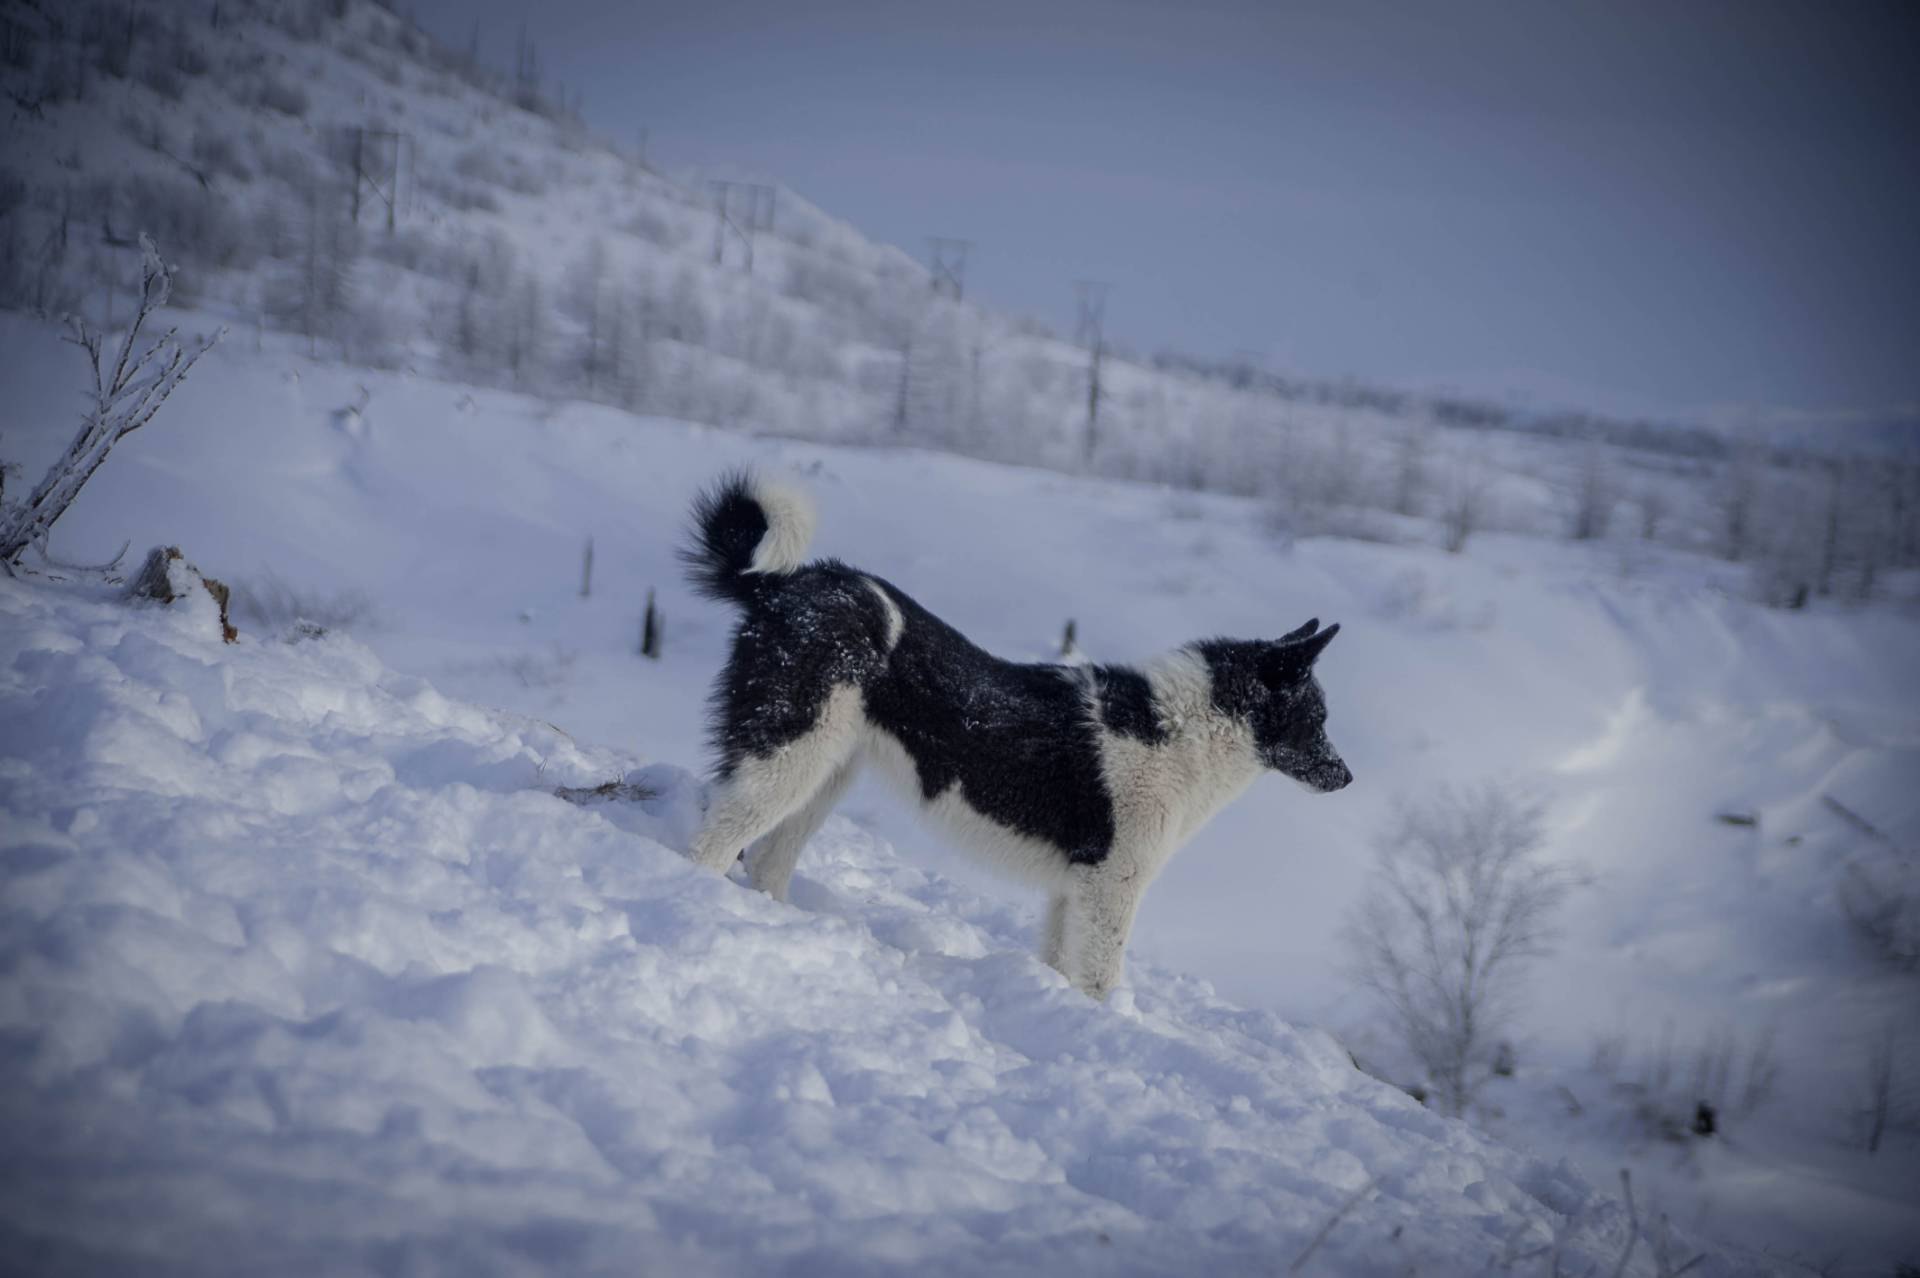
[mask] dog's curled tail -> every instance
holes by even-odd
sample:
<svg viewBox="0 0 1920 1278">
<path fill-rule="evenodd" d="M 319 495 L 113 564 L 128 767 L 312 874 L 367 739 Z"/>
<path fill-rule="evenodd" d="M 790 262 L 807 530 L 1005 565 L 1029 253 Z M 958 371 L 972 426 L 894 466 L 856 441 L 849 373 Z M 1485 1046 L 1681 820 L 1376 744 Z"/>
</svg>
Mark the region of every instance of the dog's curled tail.
<svg viewBox="0 0 1920 1278">
<path fill-rule="evenodd" d="M 743 470 L 726 473 L 696 496 L 692 510 L 691 540 L 680 552 L 695 589 L 712 598 L 744 603 L 753 593 L 752 576 L 789 574 L 802 565 L 814 529 L 815 515 L 811 501 L 804 492 Z"/>
</svg>

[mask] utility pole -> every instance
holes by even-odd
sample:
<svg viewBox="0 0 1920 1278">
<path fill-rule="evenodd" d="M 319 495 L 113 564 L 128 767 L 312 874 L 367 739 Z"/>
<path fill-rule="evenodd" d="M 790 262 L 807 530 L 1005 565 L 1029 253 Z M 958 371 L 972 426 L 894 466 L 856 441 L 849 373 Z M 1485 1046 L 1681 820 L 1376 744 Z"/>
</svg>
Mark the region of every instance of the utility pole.
<svg viewBox="0 0 1920 1278">
<path fill-rule="evenodd" d="M 1090 465 L 1097 445 L 1097 424 L 1100 399 L 1100 374 L 1104 348 L 1104 316 L 1109 286 L 1108 282 L 1082 280 L 1075 283 L 1078 312 L 1076 340 L 1086 346 L 1089 352 L 1089 374 L 1085 460 Z"/>
<path fill-rule="evenodd" d="M 770 185 L 715 180 L 710 182 L 716 215 L 713 261 L 716 266 L 723 263 L 728 231 L 742 244 L 745 256 L 744 270 L 751 275 L 753 263 L 753 235 L 758 231 L 772 231 L 776 213 L 777 189 Z"/>
<path fill-rule="evenodd" d="M 386 228 L 389 234 L 394 233 L 402 166 L 402 150 L 410 144 L 407 136 L 399 132 L 354 127 L 352 152 L 355 176 L 352 205 L 353 223 L 358 226 L 364 190 L 378 198 L 386 206 Z"/>
<path fill-rule="evenodd" d="M 972 241 L 943 237 L 931 237 L 929 241 L 931 256 L 930 286 L 933 294 L 950 296 L 956 301 L 963 299 L 965 274 L 968 253 L 972 246 Z"/>
</svg>

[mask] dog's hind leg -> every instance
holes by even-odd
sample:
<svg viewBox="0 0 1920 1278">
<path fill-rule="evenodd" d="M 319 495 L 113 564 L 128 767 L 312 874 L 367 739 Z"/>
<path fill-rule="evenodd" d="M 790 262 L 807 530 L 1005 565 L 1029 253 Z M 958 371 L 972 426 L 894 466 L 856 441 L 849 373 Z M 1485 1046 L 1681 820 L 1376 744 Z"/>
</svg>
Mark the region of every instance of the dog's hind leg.
<svg viewBox="0 0 1920 1278">
<path fill-rule="evenodd" d="M 1065 891 L 1054 893 L 1050 896 L 1043 928 L 1040 958 L 1048 965 L 1071 979 L 1072 975 L 1066 966 L 1065 944 L 1069 905 L 1069 896 Z"/>
<path fill-rule="evenodd" d="M 1144 876 L 1131 870 L 1123 874 L 1106 864 L 1090 867 L 1075 885 L 1069 904 L 1068 936 L 1070 965 L 1065 971 L 1075 987 L 1100 1002 L 1119 984 L 1123 971 L 1125 949 L 1144 884 Z"/>
<path fill-rule="evenodd" d="M 852 757 L 858 746 L 862 716 L 857 688 L 841 687 L 830 696 L 812 727 L 804 735 L 766 754 L 742 758 L 716 787 L 703 825 L 689 854 L 694 863 L 719 873 L 726 873 L 744 849 L 802 810 Z"/>
<path fill-rule="evenodd" d="M 858 762 L 850 760 L 839 768 L 801 808 L 785 818 L 770 832 L 761 838 L 749 855 L 751 885 L 780 901 L 787 901 L 790 881 L 804 846 L 830 813 L 858 773 Z"/>
</svg>

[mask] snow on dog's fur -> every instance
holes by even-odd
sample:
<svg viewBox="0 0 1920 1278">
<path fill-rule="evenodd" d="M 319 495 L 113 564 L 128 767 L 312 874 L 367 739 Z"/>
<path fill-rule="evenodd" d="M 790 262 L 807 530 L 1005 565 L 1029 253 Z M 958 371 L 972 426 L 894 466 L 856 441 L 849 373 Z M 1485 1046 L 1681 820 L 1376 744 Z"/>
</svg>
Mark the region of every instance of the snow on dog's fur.
<svg viewBox="0 0 1920 1278">
<path fill-rule="evenodd" d="M 967 849 L 1051 892 L 1042 956 L 1079 988 L 1102 999 L 1120 978 L 1125 944 L 1142 893 L 1174 852 L 1264 770 L 1277 770 L 1320 792 L 1339 790 L 1353 779 L 1325 735 L 1326 703 L 1311 667 L 1338 629 L 1310 622 L 1276 641 L 1201 640 L 1141 668 L 1013 664 L 984 652 L 890 583 L 832 559 L 803 562 L 814 514 L 804 493 L 738 472 L 724 477 L 696 499 L 686 561 L 696 588 L 744 613 L 712 698 L 717 784 L 691 857 L 722 873 L 751 845 L 749 871 L 754 885 L 784 900 L 799 853 L 864 763 L 875 764 Z"/>
</svg>

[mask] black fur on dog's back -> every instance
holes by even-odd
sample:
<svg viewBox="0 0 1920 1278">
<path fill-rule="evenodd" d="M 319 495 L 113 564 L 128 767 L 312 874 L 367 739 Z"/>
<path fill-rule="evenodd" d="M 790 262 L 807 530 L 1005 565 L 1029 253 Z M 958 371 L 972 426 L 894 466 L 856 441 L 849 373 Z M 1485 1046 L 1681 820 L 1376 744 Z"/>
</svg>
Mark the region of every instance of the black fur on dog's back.
<svg viewBox="0 0 1920 1278">
<path fill-rule="evenodd" d="M 988 653 L 890 583 L 831 558 L 802 562 L 814 518 L 804 495 L 749 474 L 733 472 L 699 495 L 695 503 L 693 538 L 683 553 L 696 588 L 741 610 L 727 661 L 712 692 L 710 725 L 718 778 L 727 781 L 753 760 L 772 760 L 803 744 L 824 722 L 837 694 L 852 694 L 858 747 L 839 729 L 831 769 L 876 752 L 890 767 L 902 755 L 918 800 L 935 807 L 955 792 L 972 814 L 1008 832 L 1048 845 L 1070 866 L 1104 862 L 1120 829 L 1106 764 L 1114 742 L 1152 751 L 1185 749 L 1247 733 L 1249 764 L 1281 771 L 1321 791 L 1342 788 L 1352 777 L 1324 735 L 1325 701 L 1310 668 L 1337 629 L 1312 622 L 1274 642 L 1213 640 L 1187 645 L 1154 670 L 1172 692 L 1196 685 L 1202 704 L 1164 705 L 1148 671 L 1120 667 L 1013 663 Z M 1217 724 L 1218 730 L 1174 741 L 1181 716 Z M 1235 761 L 1206 755 L 1198 766 L 1228 776 Z"/>
</svg>

